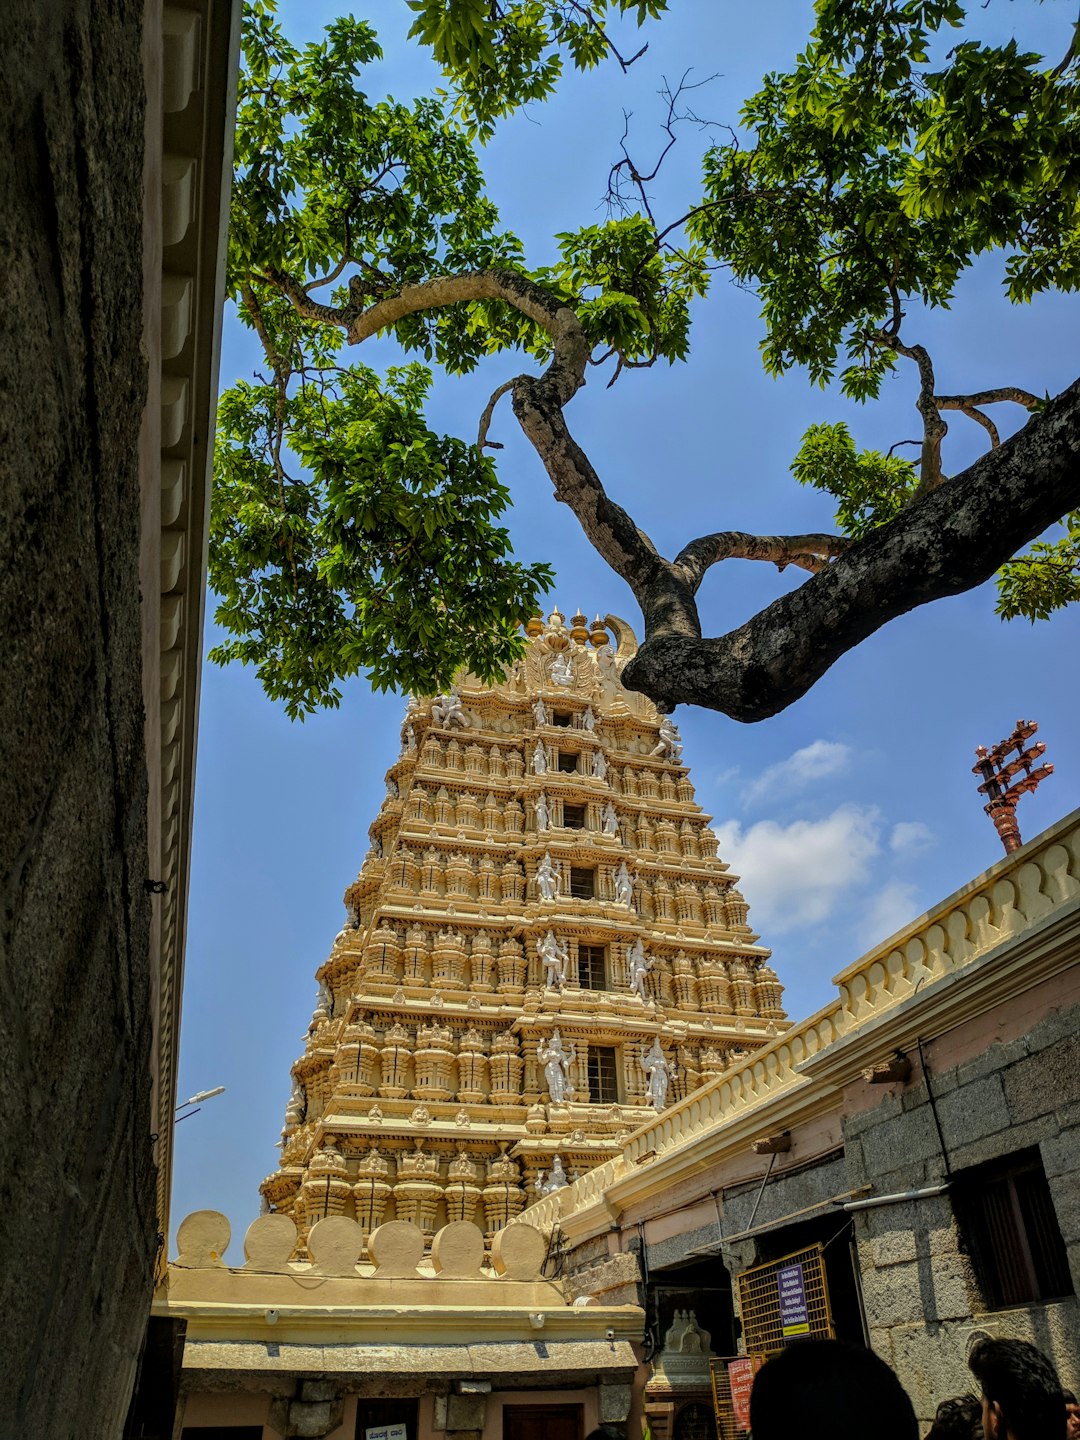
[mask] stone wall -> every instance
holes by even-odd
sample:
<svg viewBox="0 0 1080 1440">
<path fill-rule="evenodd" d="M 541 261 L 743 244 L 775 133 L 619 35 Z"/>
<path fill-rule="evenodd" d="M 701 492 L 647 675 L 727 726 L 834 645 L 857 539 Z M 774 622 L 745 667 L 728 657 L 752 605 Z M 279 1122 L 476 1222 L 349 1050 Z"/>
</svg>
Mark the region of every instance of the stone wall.
<svg viewBox="0 0 1080 1440">
<path fill-rule="evenodd" d="M 1051 1013 L 1018 1038 L 993 1042 L 958 1064 L 949 1065 L 948 1035 L 928 1052 L 928 1066 L 941 1129 L 940 1139 L 923 1076 L 889 1094 L 874 1107 L 845 1117 L 848 1184 L 871 1183 L 880 1195 L 933 1186 L 946 1178 L 945 1150 L 952 1173 L 1038 1145 L 1068 1256 L 1074 1285 L 1080 1291 L 1080 1009 L 1068 1006 Z M 930 1418 L 937 1400 L 972 1388 L 964 1356 L 974 1330 L 1028 1339 L 1052 1356 L 1067 1384 L 1080 1382 L 1080 1303 L 1074 1298 L 986 1312 L 948 1192 L 916 1200 L 859 1211 L 855 1218 L 866 1317 L 874 1349 L 898 1371 L 922 1418 Z"/>
<path fill-rule="evenodd" d="M 0 1362 L 5 1434 L 94 1437 L 119 1434 L 148 1309 L 156 1243 L 150 1122 L 146 781 L 141 684 L 138 441 L 148 373 L 143 354 L 143 6 L 139 0 L 49 0 L 21 7 L 0 51 L 0 240 L 5 296 L 0 315 L 0 628 L 4 641 L 4 680 L 0 692 L 0 1221 L 0 1303 L 5 1337 Z"/>
</svg>

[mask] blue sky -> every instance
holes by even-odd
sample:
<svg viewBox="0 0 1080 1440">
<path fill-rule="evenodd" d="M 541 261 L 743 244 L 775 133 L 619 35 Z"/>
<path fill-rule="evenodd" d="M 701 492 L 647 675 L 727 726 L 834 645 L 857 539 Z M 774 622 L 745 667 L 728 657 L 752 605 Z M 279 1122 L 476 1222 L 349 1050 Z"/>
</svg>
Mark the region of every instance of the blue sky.
<svg viewBox="0 0 1080 1440">
<path fill-rule="evenodd" d="M 783 714 L 753 727 L 683 707 L 677 716 L 701 807 L 714 816 L 722 856 L 742 875 L 752 923 L 772 950 L 793 1020 L 828 1001 L 832 976 L 872 945 L 995 861 L 1002 853 L 971 776 L 974 746 L 1004 738 L 1018 717 L 1037 719 L 1057 772 L 1018 812 L 1028 838 L 1080 803 L 1076 713 L 1080 615 L 1067 612 L 1040 626 L 996 620 L 991 587 L 904 616 L 840 661 L 809 694 Z M 258 1181 L 274 1169 L 290 1072 L 315 1002 L 315 973 L 342 922 L 341 894 L 357 873 L 395 749 L 404 700 L 350 684 L 341 708 L 294 725 L 264 697 L 250 670 L 206 668 L 203 680 L 179 1094 L 225 1084 L 227 1091 L 177 1128 L 173 1224 L 194 1208 L 223 1209 L 234 1223 L 233 1255 L 259 1206 Z M 697 320 L 690 364 L 625 375 L 611 391 L 596 381 L 573 401 L 567 419 L 610 490 L 669 555 L 694 535 L 721 528 L 765 532 L 832 528 L 827 501 L 794 485 L 787 468 L 809 423 L 846 419 L 860 445 L 883 447 L 914 433 L 913 383 L 902 371 L 877 407 L 862 408 L 810 386 L 803 375 L 767 380 L 756 357 L 761 330 L 754 298 L 718 279 Z M 536 265 L 550 258 L 554 233 L 602 218 L 606 177 L 629 109 L 633 150 L 644 159 L 659 146 L 662 79 L 717 77 L 694 97 L 697 112 L 730 123 L 765 71 L 785 66 L 806 38 L 810 7 L 796 0 L 762 0 L 755 6 L 675 0 L 673 15 L 650 31 L 650 51 L 631 71 L 568 77 L 555 104 L 515 118 L 484 153 L 490 191 Z M 1000 260 L 988 260 L 968 276 L 951 311 L 910 319 L 905 334 L 930 348 L 945 393 L 1010 383 L 1054 394 L 1077 375 L 1078 300 L 1051 296 L 1016 310 L 1000 299 Z M 510 527 L 521 558 L 555 563 L 560 609 L 622 614 L 640 631 L 640 616 L 626 586 L 593 553 L 504 408 L 498 410 L 491 436 L 504 442 L 499 471 L 515 495 Z M 709 573 L 701 597 L 706 632 L 722 633 L 771 599 L 790 583 L 769 566 L 731 561 Z M 409 17 L 401 0 L 371 0 L 361 12 L 375 24 L 388 55 L 370 93 L 430 94 L 439 77 L 403 40 Z M 1066 48 L 1072 4 L 994 1 L 976 15 L 983 33 L 1018 34 L 1056 59 Z M 433 424 L 470 438 L 491 389 L 524 367 L 506 355 L 466 379 L 438 383 L 430 411 Z M 660 210 L 688 191 L 702 141 L 688 130 L 670 156 L 657 189 Z M 953 418 L 944 462 L 953 472 L 980 453 L 983 432 L 960 416 Z M 254 360 L 247 334 L 227 319 L 221 381 L 248 374 Z M 310 2 L 282 7 L 289 34 L 309 39 L 340 7 Z M 365 346 L 366 363 L 391 357 L 383 344 Z"/>
</svg>

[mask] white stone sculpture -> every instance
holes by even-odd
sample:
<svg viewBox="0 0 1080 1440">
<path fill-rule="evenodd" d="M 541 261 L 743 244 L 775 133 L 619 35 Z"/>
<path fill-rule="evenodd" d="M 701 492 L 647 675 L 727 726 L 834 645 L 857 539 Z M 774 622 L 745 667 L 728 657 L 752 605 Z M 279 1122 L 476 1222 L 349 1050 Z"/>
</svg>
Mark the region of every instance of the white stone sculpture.
<svg viewBox="0 0 1080 1440">
<path fill-rule="evenodd" d="M 616 653 L 610 643 L 606 643 L 596 651 L 597 666 L 602 678 L 617 679 L 616 668 Z"/>
<path fill-rule="evenodd" d="M 544 967 L 544 984 L 550 988 L 560 988 L 565 981 L 568 950 L 556 940 L 550 928 L 543 939 L 537 941 L 536 947 Z"/>
<path fill-rule="evenodd" d="M 590 705 L 586 710 L 582 718 L 582 725 L 585 730 L 592 732 L 595 728 L 595 716 Z"/>
<path fill-rule="evenodd" d="M 607 771 L 607 763 L 604 755 L 602 751 L 598 749 L 593 753 L 591 765 L 591 770 L 593 777 L 602 780 L 606 779 Z"/>
<path fill-rule="evenodd" d="M 648 1051 L 642 1047 L 642 1067 L 646 1074 L 649 1102 L 657 1113 L 665 1108 L 670 1079 L 674 1071 L 674 1066 L 664 1057 L 660 1045 L 659 1037 L 656 1037 Z"/>
<path fill-rule="evenodd" d="M 561 1157 L 557 1155 L 553 1158 L 551 1171 L 547 1173 L 547 1179 L 543 1170 L 539 1172 L 536 1182 L 536 1188 L 540 1195 L 545 1196 L 568 1186 L 569 1182 L 564 1170 Z"/>
<path fill-rule="evenodd" d="M 536 775 L 546 775 L 548 767 L 546 749 L 542 741 L 537 741 L 531 756 L 532 769 Z"/>
<path fill-rule="evenodd" d="M 546 851 L 537 871 L 537 886 L 540 897 L 546 901 L 552 901 L 556 899 L 558 892 L 558 875 L 551 858 L 550 853 Z"/>
<path fill-rule="evenodd" d="M 534 803 L 537 831 L 547 831 L 550 823 L 550 813 L 546 794 L 542 791 Z"/>
<path fill-rule="evenodd" d="M 542 698 L 538 697 L 533 703 L 532 708 L 536 726 L 543 726 L 548 723 L 548 719 L 546 707 Z"/>
<path fill-rule="evenodd" d="M 556 655 L 551 663 L 550 672 L 552 680 L 560 687 L 567 687 L 572 683 L 573 677 L 572 662 L 569 652 L 563 652 Z"/>
<path fill-rule="evenodd" d="M 601 813 L 601 817 L 603 833 L 610 836 L 616 836 L 618 833 L 618 817 L 612 804 L 609 800 Z"/>
<path fill-rule="evenodd" d="M 628 954 L 628 966 L 630 977 L 630 992 L 637 994 L 643 1002 L 647 1002 L 646 977 L 652 968 L 654 961 L 645 950 L 642 940 L 639 936 L 630 948 Z"/>
<path fill-rule="evenodd" d="M 627 865 L 624 859 L 616 872 L 614 879 L 615 903 L 624 904 L 629 907 L 632 905 L 635 880 L 630 874 Z"/>
<path fill-rule="evenodd" d="M 576 1057 L 576 1046 L 572 1043 L 568 1052 L 564 1051 L 559 1030 L 555 1028 L 549 1042 L 542 1041 L 538 1044 L 537 1056 L 543 1068 L 551 1102 L 555 1104 L 562 1104 L 572 1092 L 569 1077 L 570 1068 Z"/>
<path fill-rule="evenodd" d="M 653 756 L 657 756 L 668 759 L 675 764 L 680 764 L 683 748 L 679 732 L 669 716 L 663 715 L 660 722 L 658 743 L 650 753 Z"/>
<path fill-rule="evenodd" d="M 397 782 L 392 778 L 388 778 L 386 782 L 387 796 L 391 799 L 399 797 L 399 788 Z"/>
<path fill-rule="evenodd" d="M 408 755 L 415 754 L 417 748 L 415 730 L 411 723 L 406 722 L 402 730 L 402 755 Z"/>
<path fill-rule="evenodd" d="M 456 725 L 462 728 L 468 728 L 468 719 L 463 709 L 458 688 L 455 684 L 448 694 L 438 696 L 433 703 L 431 712 L 433 721 L 438 725 L 446 727 Z"/>
</svg>

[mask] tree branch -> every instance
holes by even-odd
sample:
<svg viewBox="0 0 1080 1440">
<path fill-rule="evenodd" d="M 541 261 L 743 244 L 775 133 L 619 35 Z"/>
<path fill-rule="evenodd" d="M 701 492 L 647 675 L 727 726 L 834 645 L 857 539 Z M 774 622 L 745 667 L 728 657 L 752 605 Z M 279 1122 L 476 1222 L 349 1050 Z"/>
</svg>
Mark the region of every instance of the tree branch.
<svg viewBox="0 0 1080 1440">
<path fill-rule="evenodd" d="M 477 451 L 482 454 L 485 448 L 503 448 L 496 442 L 489 442 L 487 438 L 488 431 L 495 408 L 501 396 L 513 389 L 515 382 L 513 379 L 498 386 L 489 399 L 482 413 L 478 429 L 478 435 L 476 446 Z"/>
<path fill-rule="evenodd" d="M 933 364 L 928 351 L 921 345 L 908 346 L 900 341 L 892 326 L 886 330 L 877 332 L 873 337 L 877 342 L 915 362 L 920 374 L 920 390 L 916 404 L 923 421 L 923 434 L 919 484 L 910 503 L 914 503 L 939 487 L 944 479 L 941 467 L 941 444 L 948 431 L 948 427 L 941 417 L 934 393 L 935 383 Z M 893 325 L 899 326 L 898 298 L 894 292 L 894 310 Z"/>
<path fill-rule="evenodd" d="M 677 637 L 669 634 L 662 609 L 646 614 L 646 640 L 622 673 L 622 683 L 663 705 L 698 704 L 748 723 L 776 714 L 804 695 L 836 660 L 892 619 L 932 600 L 963 592 L 984 581 L 1052 523 L 1080 504 L 1080 379 L 1002 445 L 861 540 L 794 591 L 778 599 L 738 629 L 716 638 Z"/>
<path fill-rule="evenodd" d="M 1003 402 L 1013 402 L 1031 409 L 1035 408 L 1041 403 L 1039 397 L 1019 387 L 1011 386 L 1003 386 L 966 395 L 950 396 L 934 396 L 934 403 L 941 409 L 956 409 L 963 410 L 965 406 L 980 406 Z"/>
<path fill-rule="evenodd" d="M 760 536 L 739 532 L 718 532 L 693 541 L 684 547 L 674 562 L 674 566 L 696 593 L 707 570 L 713 565 L 729 558 L 761 560 L 776 564 L 781 571 L 790 563 L 815 574 L 854 543 L 846 537 L 823 534 L 807 534 L 787 536 Z"/>
</svg>

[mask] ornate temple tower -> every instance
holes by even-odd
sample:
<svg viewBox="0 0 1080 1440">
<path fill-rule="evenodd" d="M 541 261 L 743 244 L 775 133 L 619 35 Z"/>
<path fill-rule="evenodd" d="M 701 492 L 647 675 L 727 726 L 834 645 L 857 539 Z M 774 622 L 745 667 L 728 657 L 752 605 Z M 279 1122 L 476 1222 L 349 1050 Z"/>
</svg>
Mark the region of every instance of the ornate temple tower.
<svg viewBox="0 0 1080 1440">
<path fill-rule="evenodd" d="M 747 923 L 747 906 L 696 803 L 677 730 L 645 697 L 622 689 L 618 675 L 637 644 L 626 622 L 574 616 L 569 627 L 558 610 L 528 623 L 526 656 L 494 687 L 466 675 L 447 697 L 408 703 L 399 757 L 387 773 L 387 791 L 359 877 L 345 894 L 348 919 L 318 973 L 319 998 L 286 1113 L 280 1169 L 261 1185 L 267 1204 L 294 1217 L 302 1237 L 324 1215 L 353 1215 L 367 1232 L 389 1218 L 414 1220 L 428 1235 L 447 1221 L 473 1218 L 492 1234 L 534 1200 L 616 1153 L 637 1126 L 785 1027 L 780 985 Z"/>
</svg>

